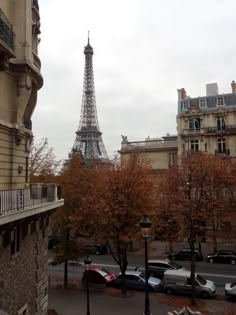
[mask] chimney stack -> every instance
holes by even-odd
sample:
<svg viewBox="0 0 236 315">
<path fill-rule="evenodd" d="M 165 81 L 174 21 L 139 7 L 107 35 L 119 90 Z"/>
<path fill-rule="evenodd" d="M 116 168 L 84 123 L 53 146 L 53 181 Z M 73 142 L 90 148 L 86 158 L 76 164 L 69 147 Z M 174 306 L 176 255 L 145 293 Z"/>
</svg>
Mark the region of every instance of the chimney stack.
<svg viewBox="0 0 236 315">
<path fill-rule="evenodd" d="M 233 80 L 231 84 L 232 89 L 232 93 L 236 93 L 236 82 Z"/>
<path fill-rule="evenodd" d="M 181 100 L 186 99 L 187 98 L 187 94 L 184 88 L 176 90 L 178 91 L 178 99 Z"/>
</svg>

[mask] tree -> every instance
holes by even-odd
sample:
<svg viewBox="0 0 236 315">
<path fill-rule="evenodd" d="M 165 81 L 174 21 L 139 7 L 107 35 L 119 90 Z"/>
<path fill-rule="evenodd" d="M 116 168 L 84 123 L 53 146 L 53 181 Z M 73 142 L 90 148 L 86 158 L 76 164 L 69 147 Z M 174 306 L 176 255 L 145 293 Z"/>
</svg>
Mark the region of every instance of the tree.
<svg viewBox="0 0 236 315">
<path fill-rule="evenodd" d="M 128 247 L 132 241 L 139 238 L 139 222 L 144 214 L 150 214 L 153 209 L 153 188 L 150 169 L 139 159 L 136 154 L 127 161 L 121 164 L 119 160 L 115 159 L 112 164 L 110 164 L 105 167 L 101 164 L 95 164 L 83 168 L 83 173 L 84 179 L 77 180 L 78 194 L 75 198 L 71 192 L 72 199 L 69 201 L 74 208 L 79 206 L 79 211 L 75 211 L 71 218 L 71 223 L 80 235 L 92 237 L 106 242 L 114 259 L 119 266 L 122 274 L 122 293 L 126 295 L 125 280 L 125 272 L 128 266 L 127 251 Z M 71 181 L 74 187 L 74 181 L 75 171 L 71 176 Z"/>
<path fill-rule="evenodd" d="M 209 221 L 215 208 L 216 202 L 220 202 L 219 196 L 215 193 L 217 188 L 222 191 L 222 184 L 220 184 L 222 180 L 222 164 L 220 159 L 210 154 L 199 152 L 182 157 L 181 163 L 177 167 L 167 171 L 166 178 L 166 185 L 160 187 L 159 195 L 165 195 L 169 197 L 162 199 L 163 206 L 168 215 L 174 216 L 180 227 L 181 225 L 181 233 L 182 237 L 186 238 L 189 244 L 192 253 L 191 266 L 192 300 L 192 304 L 195 304 L 195 243 L 205 237 L 206 228 Z"/>
<path fill-rule="evenodd" d="M 80 158 L 79 156 L 73 156 L 65 163 L 61 172 L 58 177 L 58 181 L 61 185 L 63 189 L 64 205 L 56 214 L 53 219 L 53 230 L 63 241 L 58 253 L 62 262 L 64 262 L 64 286 L 67 286 L 68 280 L 68 260 L 78 258 L 79 255 L 83 254 L 82 249 L 82 245 L 74 240 L 78 237 L 90 237 L 97 238 L 99 229 L 98 214 L 103 205 L 102 191 L 101 190 L 102 174 L 98 165 L 91 164 L 86 166 Z"/>
<path fill-rule="evenodd" d="M 174 202 L 172 197 L 173 191 L 177 188 L 173 182 L 173 179 L 175 182 L 175 175 L 176 169 L 172 168 L 167 171 L 159 172 L 157 179 L 157 199 L 156 214 L 153 219 L 153 222 L 155 226 L 155 235 L 158 239 L 168 241 L 169 245 L 169 252 L 173 252 L 173 242 L 178 240 L 181 228 L 179 221 L 176 217 L 176 206 Z"/>
<path fill-rule="evenodd" d="M 140 239 L 140 230 L 139 223 L 144 214 L 149 216 L 153 213 L 154 199 L 154 189 L 151 171 L 144 161 L 143 161 L 136 155 L 132 155 L 129 160 L 121 164 L 119 161 L 115 160 L 112 168 L 107 170 L 104 177 L 105 181 L 103 182 L 104 188 L 104 207 L 100 214 L 100 221 L 102 237 L 107 240 L 110 251 L 113 258 L 119 266 L 122 276 L 122 293 L 126 295 L 125 278 L 125 273 L 128 265 L 127 252 L 130 243 L 134 240 Z"/>
<path fill-rule="evenodd" d="M 43 138 L 39 144 L 32 143 L 30 149 L 29 172 L 30 183 L 41 182 L 49 182 L 54 179 L 54 178 L 58 171 L 60 165 L 60 161 L 57 161 L 55 155 L 53 151 L 53 148 L 48 146 L 48 140 L 47 138 Z"/>
</svg>

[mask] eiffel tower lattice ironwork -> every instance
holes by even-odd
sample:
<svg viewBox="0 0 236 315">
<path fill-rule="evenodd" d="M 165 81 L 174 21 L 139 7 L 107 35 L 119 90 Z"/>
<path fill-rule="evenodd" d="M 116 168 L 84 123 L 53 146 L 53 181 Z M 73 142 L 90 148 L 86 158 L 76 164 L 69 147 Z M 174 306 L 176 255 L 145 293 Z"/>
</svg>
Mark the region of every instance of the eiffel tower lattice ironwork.
<svg viewBox="0 0 236 315">
<path fill-rule="evenodd" d="M 93 49 L 90 44 L 88 36 L 88 44 L 84 47 L 85 60 L 84 75 L 83 90 L 82 105 L 81 110 L 79 127 L 76 133 L 76 138 L 72 150 L 72 155 L 77 153 L 81 155 L 82 159 L 86 161 L 91 161 L 96 160 L 105 162 L 109 160 L 102 138 L 102 133 L 99 128 L 96 105 L 95 90 L 94 82 L 93 65 Z"/>
</svg>

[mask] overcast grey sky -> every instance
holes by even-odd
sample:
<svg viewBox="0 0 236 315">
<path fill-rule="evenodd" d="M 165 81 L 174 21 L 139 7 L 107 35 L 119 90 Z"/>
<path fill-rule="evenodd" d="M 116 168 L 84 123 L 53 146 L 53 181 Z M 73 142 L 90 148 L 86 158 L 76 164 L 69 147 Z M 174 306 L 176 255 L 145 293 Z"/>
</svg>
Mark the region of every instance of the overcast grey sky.
<svg viewBox="0 0 236 315">
<path fill-rule="evenodd" d="M 191 97 L 205 95 L 205 83 L 218 83 L 220 93 L 229 93 L 231 80 L 236 80 L 236 42 L 235 38 L 236 22 L 235 16 L 236 8 L 236 0 L 118 0 L 39 0 L 41 20 L 41 41 L 39 49 L 45 86 L 39 91 L 38 103 L 32 118 L 36 143 L 46 136 L 58 159 L 67 158 L 75 139 L 75 133 L 78 128 L 82 99 L 84 64 L 83 48 L 87 43 L 87 31 L 90 30 L 90 42 L 94 50 L 93 60 L 97 109 L 100 128 L 103 133 L 103 140 L 110 158 L 121 146 L 121 135 L 126 135 L 129 141 L 143 140 L 147 137 L 160 137 L 168 133 L 176 134 L 177 88 L 184 88 Z"/>
</svg>

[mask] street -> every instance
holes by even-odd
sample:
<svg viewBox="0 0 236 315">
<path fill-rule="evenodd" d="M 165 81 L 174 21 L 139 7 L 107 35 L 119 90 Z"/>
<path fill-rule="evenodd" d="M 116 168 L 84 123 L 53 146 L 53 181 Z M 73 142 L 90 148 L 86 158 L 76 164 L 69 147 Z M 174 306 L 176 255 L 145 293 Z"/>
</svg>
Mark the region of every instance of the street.
<svg viewBox="0 0 236 315">
<path fill-rule="evenodd" d="M 225 283 L 230 282 L 236 282 L 236 265 L 224 264 L 211 264 L 204 262 L 196 262 L 196 271 L 206 279 L 213 281 L 216 285 L 217 289 L 217 295 L 221 296 L 224 295 L 224 287 Z M 117 275 L 120 271 L 119 266 L 117 266 L 113 259 L 110 255 L 91 255 L 92 263 L 94 265 L 100 265 Z M 128 269 L 133 269 L 138 266 L 140 269 L 144 269 L 144 257 L 136 255 L 129 255 L 128 260 L 129 264 Z M 51 279 L 63 276 L 64 265 L 63 264 L 49 267 L 49 274 Z M 69 278 L 77 278 L 81 277 L 84 270 L 83 260 L 81 266 L 69 266 Z M 190 270 L 190 262 L 188 261 L 177 262 L 188 270 Z"/>
</svg>

